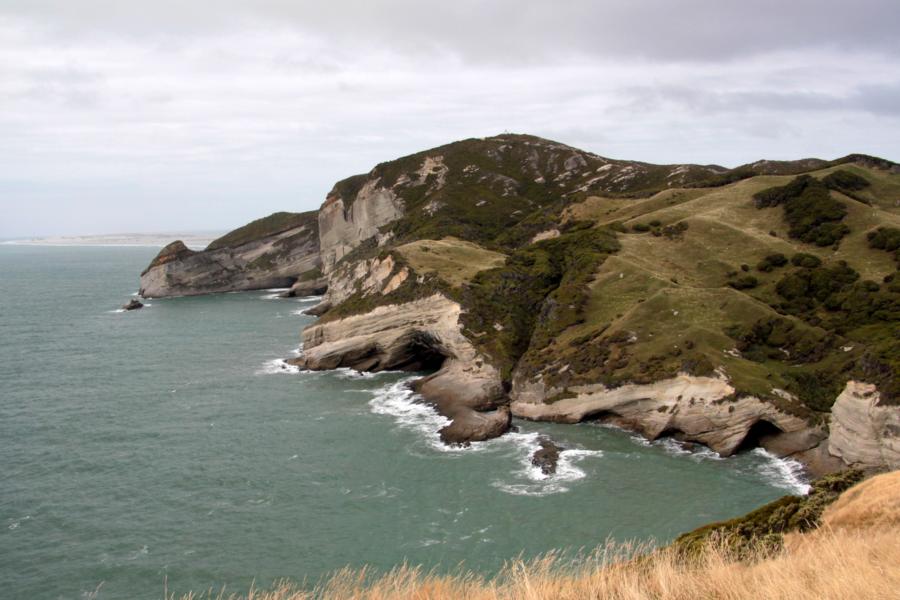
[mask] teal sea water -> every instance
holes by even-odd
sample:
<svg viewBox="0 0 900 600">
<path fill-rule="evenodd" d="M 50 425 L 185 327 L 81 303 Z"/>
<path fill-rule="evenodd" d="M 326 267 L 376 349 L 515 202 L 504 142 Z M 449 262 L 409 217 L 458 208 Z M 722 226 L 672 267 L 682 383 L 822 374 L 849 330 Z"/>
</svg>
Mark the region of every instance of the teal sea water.
<svg viewBox="0 0 900 600">
<path fill-rule="evenodd" d="M 342 566 L 389 568 L 405 560 L 448 571 L 460 563 L 488 574 L 515 555 L 531 556 L 556 548 L 591 548 L 609 538 L 667 540 L 700 524 L 740 514 L 803 486 L 790 465 L 755 452 L 724 460 L 707 451 L 690 452 L 671 441 L 649 444 L 623 431 L 587 424 L 572 426 L 518 422 L 520 432 L 463 450 L 441 447 L 435 435 L 443 420 L 406 390 L 410 374 L 300 373 L 285 369 L 279 360 L 297 351 L 300 329 L 313 319 L 298 313 L 316 300 L 279 300 L 269 291 L 150 301 L 145 309 L 127 314 L 115 311 L 136 290 L 138 274 L 156 252 L 155 248 L 101 247 L 0 247 L 0 596 L 16 598 L 161 598 L 166 584 L 170 593 L 222 587 L 235 592 L 286 577 L 311 581 Z M 540 431 L 566 447 L 558 475 L 546 479 L 527 464 Z"/>
</svg>

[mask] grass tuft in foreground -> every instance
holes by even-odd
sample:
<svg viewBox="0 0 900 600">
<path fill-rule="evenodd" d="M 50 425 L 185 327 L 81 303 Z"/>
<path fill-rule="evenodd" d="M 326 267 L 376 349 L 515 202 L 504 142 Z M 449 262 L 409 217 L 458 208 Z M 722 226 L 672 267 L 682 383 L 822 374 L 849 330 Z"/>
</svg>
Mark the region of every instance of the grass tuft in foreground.
<svg viewBox="0 0 900 600">
<path fill-rule="evenodd" d="M 587 556 L 568 561 L 555 552 L 531 561 L 513 560 L 495 577 L 488 578 L 461 569 L 447 576 L 405 564 L 379 576 L 365 570 L 340 570 L 313 588 L 304 588 L 287 581 L 241 595 L 209 592 L 182 596 L 180 600 L 457 600 L 607 600 L 751 600 L 832 600 L 897 598 L 900 583 L 900 471 L 879 475 L 845 490 L 833 505 L 831 494 L 861 475 L 851 471 L 843 477 L 820 480 L 819 501 L 812 495 L 818 528 L 804 533 L 791 533 L 784 543 L 774 546 L 761 537 L 756 544 L 748 544 L 746 537 L 737 545 L 726 536 L 715 536 L 689 549 L 678 543 L 658 550 L 649 544 L 606 544 Z M 821 511 L 825 499 L 831 506 Z M 166 600 L 177 600 L 176 596 L 167 594 Z"/>
<path fill-rule="evenodd" d="M 688 559 L 671 549 L 659 550 L 641 558 L 633 558 L 639 547 L 609 545 L 577 564 L 563 562 L 553 555 L 528 562 L 517 561 L 510 564 L 496 578 L 486 579 L 469 572 L 447 576 L 424 572 L 419 568 L 403 566 L 373 580 L 366 571 L 341 570 L 316 588 L 304 590 L 288 582 L 278 583 L 266 590 L 253 590 L 248 595 L 194 594 L 183 596 L 182 600 L 213 598 L 221 600 L 448 600 L 453 599 L 482 600 L 563 600 L 570 599 L 671 600 L 720 599 L 819 600 L 895 598 L 900 585 L 900 528 L 833 532 L 822 531 L 811 534 L 793 550 L 769 551 L 761 549 L 753 556 L 740 560 L 725 544 L 711 544 L 699 555 Z"/>
</svg>

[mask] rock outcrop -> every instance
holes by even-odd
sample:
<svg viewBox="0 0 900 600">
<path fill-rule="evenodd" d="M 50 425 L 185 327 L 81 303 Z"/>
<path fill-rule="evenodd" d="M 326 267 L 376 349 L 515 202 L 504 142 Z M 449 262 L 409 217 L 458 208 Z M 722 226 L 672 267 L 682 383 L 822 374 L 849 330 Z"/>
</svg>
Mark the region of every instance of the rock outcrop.
<svg viewBox="0 0 900 600">
<path fill-rule="evenodd" d="M 129 302 L 122 306 L 122 310 L 129 311 L 140 309 L 145 305 L 138 300 L 133 298 Z"/>
<path fill-rule="evenodd" d="M 339 260 L 363 242 L 377 236 L 380 227 L 400 217 L 403 212 L 403 203 L 392 190 L 381 185 L 380 178 L 367 179 L 358 189 L 342 192 L 346 186 L 338 185 L 329 194 L 319 211 L 318 216 L 323 271 L 328 274 Z"/>
<path fill-rule="evenodd" d="M 538 449 L 534 451 L 531 457 L 531 464 L 540 469 L 544 475 L 553 475 L 556 471 L 562 449 L 551 440 L 547 438 L 541 438 L 539 442 L 540 445 Z"/>
<path fill-rule="evenodd" d="M 281 294 L 281 297 L 286 298 L 317 296 L 325 294 L 328 288 L 328 278 L 317 275 L 317 271 L 313 271 L 304 275 L 308 275 L 297 281 L 286 291 Z"/>
<path fill-rule="evenodd" d="M 141 275 L 140 296 L 147 297 L 185 296 L 221 292 L 274 288 L 287 288 L 301 283 L 301 292 L 307 289 L 320 290 L 325 286 L 320 273 L 319 243 L 316 212 L 295 214 L 277 213 L 234 231 L 211 243 L 205 251 L 193 251 L 178 240 L 166 246 Z"/>
<path fill-rule="evenodd" d="M 723 456 L 731 455 L 744 445 L 768 447 L 785 456 L 808 450 L 824 439 L 824 431 L 806 420 L 781 411 L 772 404 L 750 396 L 734 398 L 734 389 L 724 377 L 699 377 L 680 373 L 677 377 L 645 385 L 628 384 L 615 388 L 608 388 L 600 384 L 571 387 L 567 390 L 575 395 L 547 403 L 539 384 L 513 389 L 511 406 L 514 416 L 534 420 L 574 423 L 589 419 L 596 419 L 637 431 L 650 440 L 671 434 L 683 440 L 703 443 Z"/>
<path fill-rule="evenodd" d="M 831 454 L 841 458 L 847 465 L 863 468 L 879 468 L 900 469 L 900 411 L 897 406 L 881 406 L 881 396 L 874 385 L 856 381 L 849 381 L 835 402 L 832 411 L 828 449 Z"/>
<path fill-rule="evenodd" d="M 401 304 L 379 306 L 367 312 L 314 324 L 303 331 L 303 355 L 292 362 L 300 367 L 319 370 L 348 367 L 362 371 L 400 370 L 437 370 L 417 383 L 417 390 L 453 422 L 440 433 L 447 443 L 464 443 L 496 437 L 509 429 L 510 415 L 507 407 L 492 411 L 504 397 L 499 374 L 461 333 L 459 322 L 461 306 L 438 293 L 428 297 Z"/>
</svg>

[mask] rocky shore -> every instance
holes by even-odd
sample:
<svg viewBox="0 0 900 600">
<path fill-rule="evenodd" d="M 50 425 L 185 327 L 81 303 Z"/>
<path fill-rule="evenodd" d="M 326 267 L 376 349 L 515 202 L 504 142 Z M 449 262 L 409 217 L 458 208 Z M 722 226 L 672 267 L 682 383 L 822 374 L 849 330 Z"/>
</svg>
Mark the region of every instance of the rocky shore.
<svg viewBox="0 0 900 600">
<path fill-rule="evenodd" d="M 862 322 L 847 299 L 877 307 L 898 307 L 895 263 L 879 239 L 891 239 L 884 225 L 900 221 L 900 216 L 883 194 L 900 188 L 896 165 L 855 154 L 839 160 L 762 161 L 733 170 L 697 165 L 660 165 L 614 160 L 531 136 L 508 135 L 459 142 L 385 163 L 335 184 L 319 211 L 290 218 L 271 216 L 228 234 L 199 253 L 177 242 L 166 247 L 141 276 L 142 296 L 180 295 L 288 286 L 287 297 L 325 293 L 320 304 L 307 312 L 320 318 L 302 332 L 303 354 L 289 362 L 305 369 L 405 370 L 430 373 L 415 383 L 416 390 L 452 422 L 440 432 L 446 444 L 465 444 L 505 434 L 513 418 L 569 423 L 596 419 L 633 430 L 651 439 L 668 436 L 705 445 L 725 456 L 756 447 L 804 462 L 815 475 L 851 466 L 866 469 L 900 468 L 900 410 L 895 379 L 898 351 L 886 336 L 869 345 L 865 336 L 897 325 L 892 308 L 873 309 Z M 816 184 L 816 193 L 837 197 L 853 226 L 840 230 L 848 239 L 826 250 L 798 236 L 778 206 L 793 190 Z M 539 468 L 552 470 L 554 449 L 547 445 L 535 459 Z M 810 291 L 814 281 L 840 281 L 827 293 Z M 801 300 L 816 293 L 828 302 Z"/>
</svg>

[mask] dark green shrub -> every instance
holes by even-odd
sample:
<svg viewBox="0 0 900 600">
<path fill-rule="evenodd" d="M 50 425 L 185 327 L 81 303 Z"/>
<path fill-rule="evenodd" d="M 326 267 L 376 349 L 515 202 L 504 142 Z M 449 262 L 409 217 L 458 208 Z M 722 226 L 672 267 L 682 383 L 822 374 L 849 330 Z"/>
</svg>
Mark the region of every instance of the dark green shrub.
<svg viewBox="0 0 900 600">
<path fill-rule="evenodd" d="M 869 181 L 862 177 L 850 171 L 844 170 L 836 170 L 823 178 L 822 181 L 828 188 L 844 192 L 862 190 L 870 185 Z"/>
<path fill-rule="evenodd" d="M 900 229 L 891 227 L 879 227 L 878 229 L 868 232 L 867 237 L 870 248 L 881 249 L 894 254 L 894 258 L 900 263 Z"/>
<path fill-rule="evenodd" d="M 673 225 L 669 225 L 661 229 L 663 235 L 669 239 L 680 238 L 684 232 L 688 229 L 688 223 L 684 221 L 681 221 Z"/>
<path fill-rule="evenodd" d="M 768 255 L 757 264 L 757 270 L 764 272 L 770 272 L 776 268 L 787 264 L 788 260 L 784 254 L 778 253 Z"/>
<path fill-rule="evenodd" d="M 791 264 L 805 268 L 815 268 L 821 265 L 822 263 L 821 259 L 814 255 L 806 253 L 797 253 L 791 257 Z"/>
<path fill-rule="evenodd" d="M 728 282 L 728 285 L 733 288 L 738 290 L 751 289 L 757 287 L 759 283 L 756 277 L 749 275 L 744 275 Z"/>
<path fill-rule="evenodd" d="M 784 206 L 786 219 L 789 225 L 789 236 L 800 239 L 807 243 L 814 243 L 819 246 L 827 246 L 836 242 L 849 232 L 849 228 L 841 222 L 847 213 L 846 207 L 839 201 L 831 197 L 827 189 L 821 185 L 808 185 L 802 194 L 787 201 Z"/>
<path fill-rule="evenodd" d="M 827 246 L 835 244 L 849 232 L 849 228 L 841 222 L 847 214 L 847 210 L 843 203 L 831 197 L 828 186 L 806 174 L 795 178 L 787 185 L 763 190 L 754 195 L 754 200 L 758 208 L 783 205 L 786 220 L 789 225 L 789 236 L 819 246 Z"/>
<path fill-rule="evenodd" d="M 642 233 L 645 232 L 650 231 L 651 228 L 650 225 L 642 223 L 637 223 L 632 226 L 633 231 Z"/>
<path fill-rule="evenodd" d="M 766 189 L 756 193 L 753 197 L 757 208 L 773 207 L 781 205 L 791 198 L 800 196 L 809 184 L 815 181 L 810 175 L 802 175 L 797 177 L 785 186 L 778 186 Z"/>
<path fill-rule="evenodd" d="M 900 229 L 889 227 L 879 227 L 877 230 L 871 231 L 866 235 L 869 242 L 869 247 L 884 250 L 891 252 L 900 249 Z"/>
</svg>

